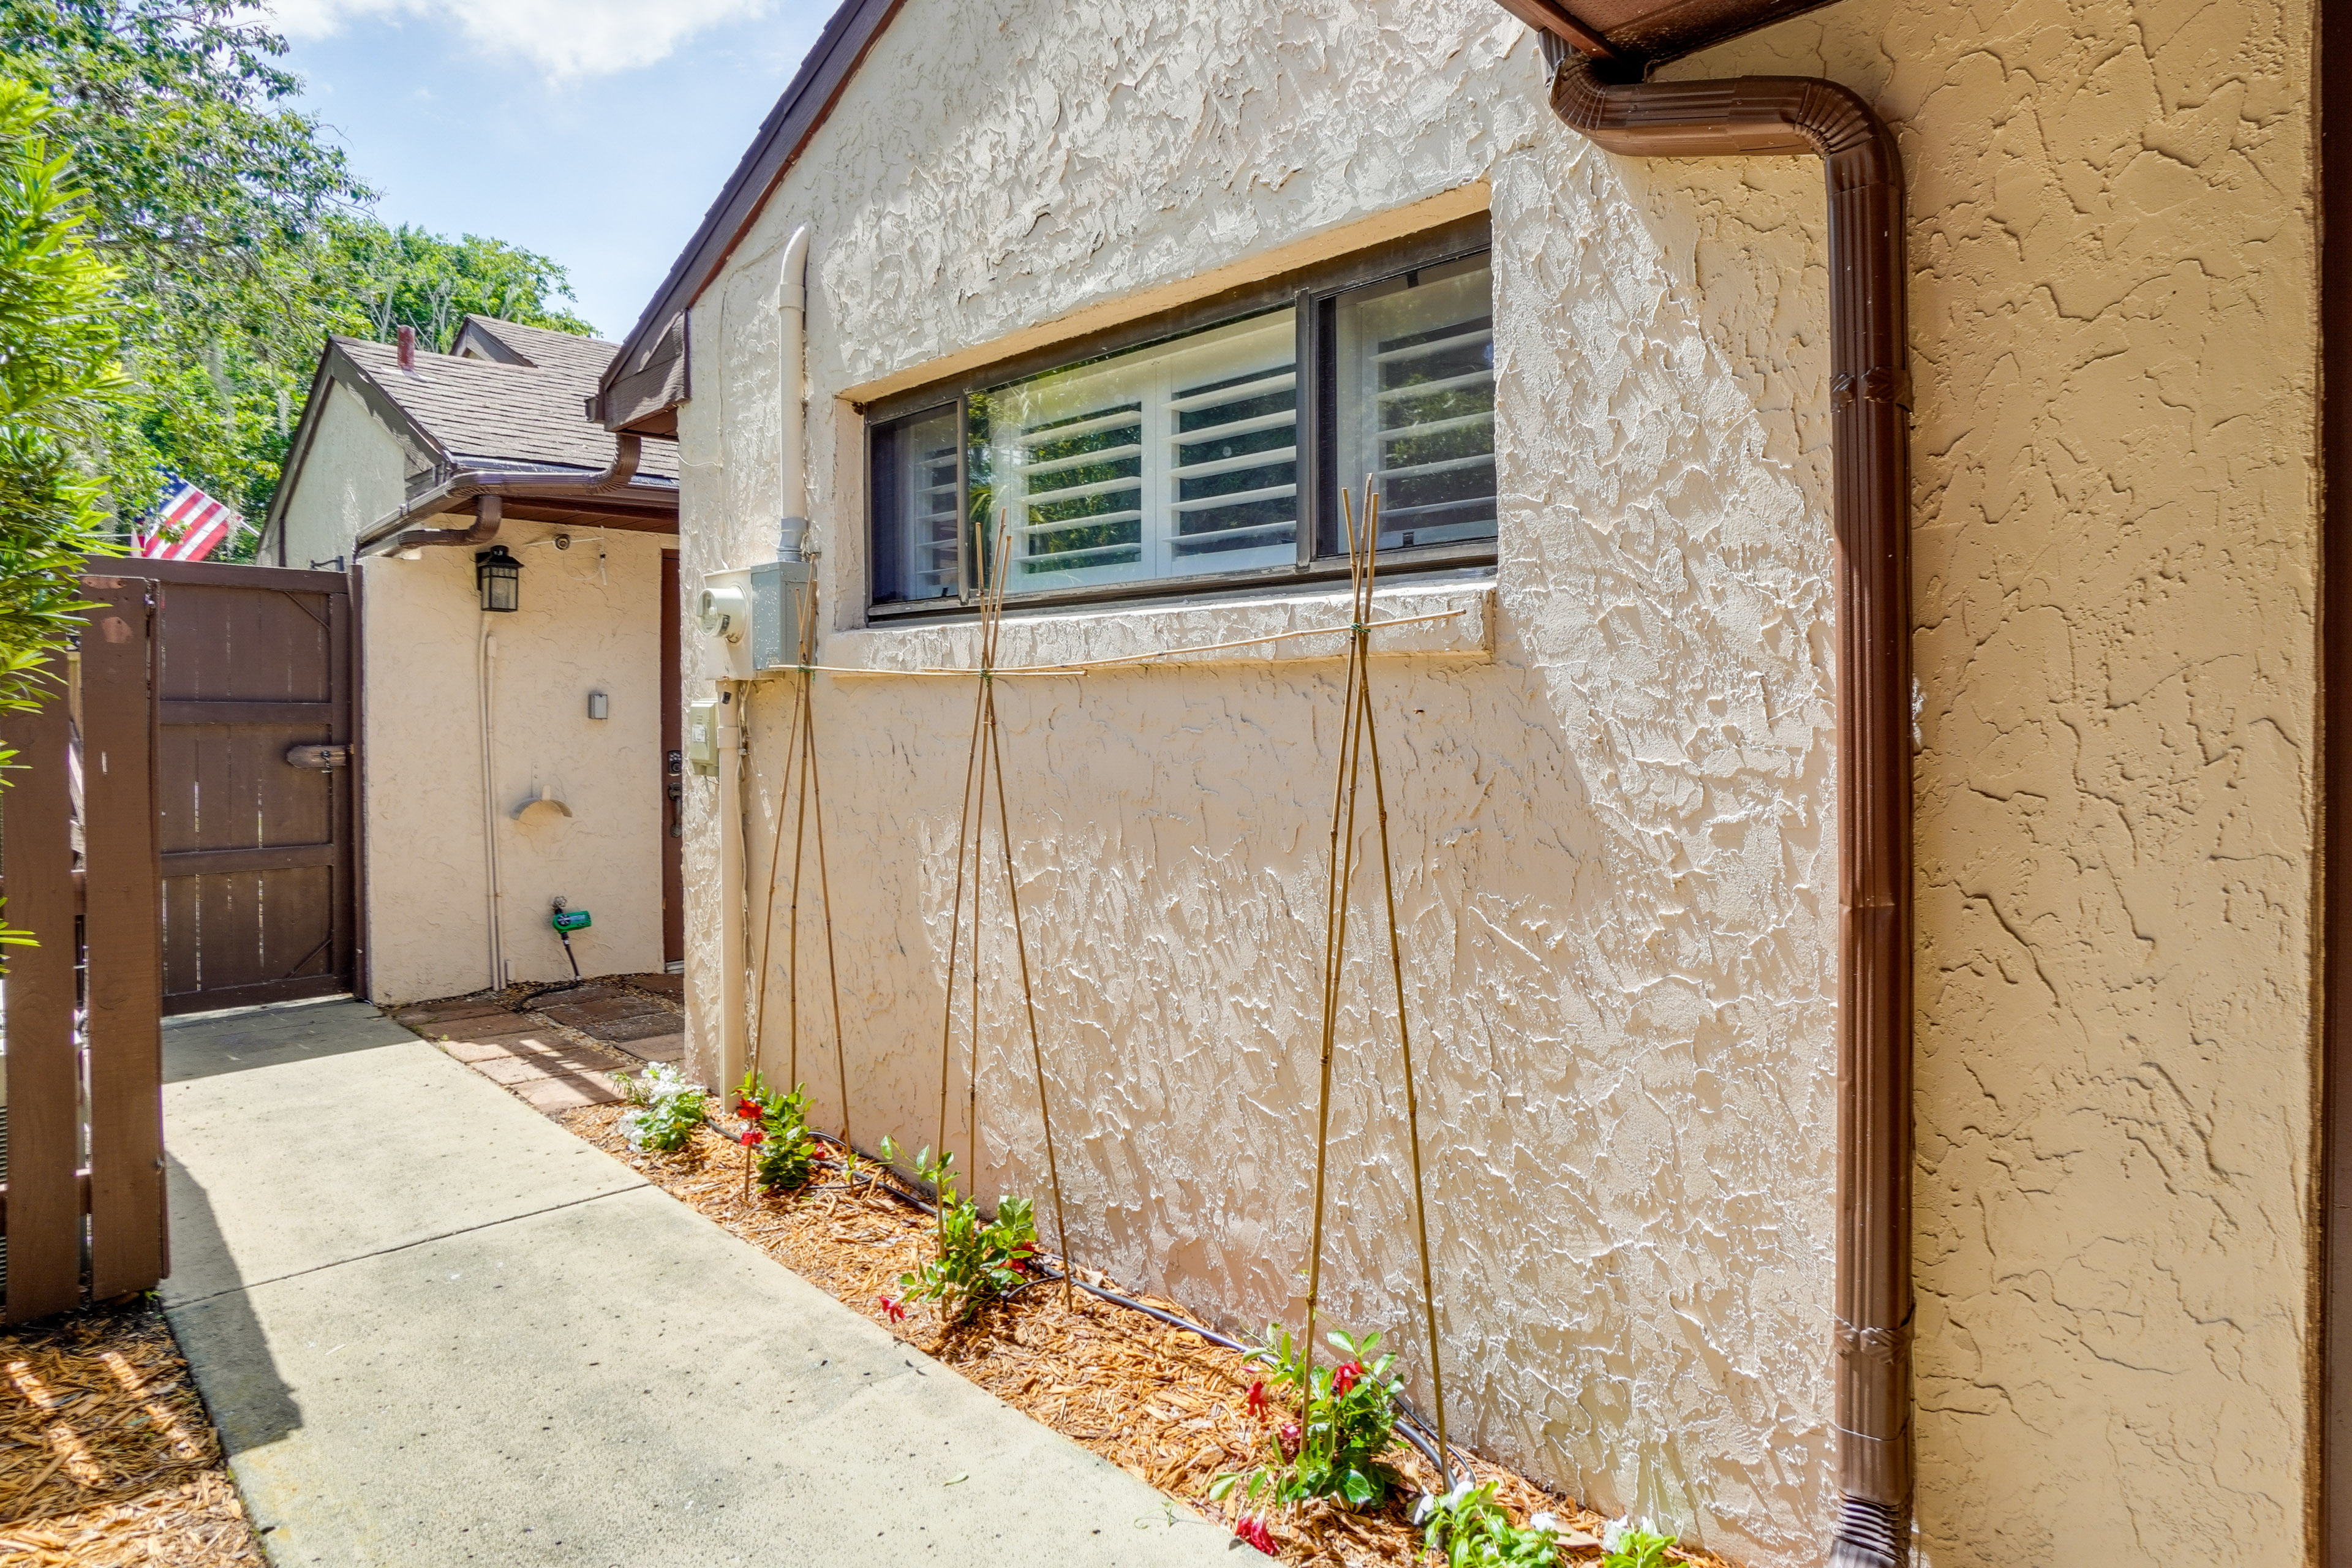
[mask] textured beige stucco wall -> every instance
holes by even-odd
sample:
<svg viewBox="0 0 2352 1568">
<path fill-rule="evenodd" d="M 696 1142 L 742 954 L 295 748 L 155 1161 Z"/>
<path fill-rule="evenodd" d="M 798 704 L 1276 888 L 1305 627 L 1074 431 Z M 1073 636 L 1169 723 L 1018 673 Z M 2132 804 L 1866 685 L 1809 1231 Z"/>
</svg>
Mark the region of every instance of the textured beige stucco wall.
<svg viewBox="0 0 2352 1568">
<path fill-rule="evenodd" d="M 1494 213 L 1503 510 L 1490 658 L 1384 660 L 1381 676 L 1454 1429 L 1609 1507 L 1634 1507 L 1756 1563 L 1814 1563 L 1832 1500 L 1828 1392 L 1835 935 L 1823 187 L 1811 161 L 1633 162 L 1601 155 L 1549 117 L 1533 40 L 1484 3 L 950 5 L 912 0 L 694 317 L 695 396 L 683 416 L 685 575 L 759 557 L 775 509 L 774 255 L 794 223 L 812 223 L 811 487 L 834 657 L 889 663 L 861 618 L 859 422 L 841 395 L 1129 300 L 1483 183 Z M 2312 692 L 2307 13 L 2089 2 L 2056 10 L 1853 0 L 1679 69 L 1827 71 L 1896 121 L 1913 179 L 1918 489 L 1920 1523 L 1937 1564 L 2062 1561 L 2069 1553 L 2284 1565 L 2302 1552 Z M 1005 689 L 1015 833 L 1078 1256 L 1231 1324 L 1297 1310 L 1312 1142 L 1318 916 L 1339 668 L 1296 661 L 1138 672 Z M 946 683 L 844 679 L 819 688 L 852 1096 L 860 1140 L 932 1141 L 950 862 L 970 694 Z M 1350 971 L 1334 1142 L 1337 1315 L 1402 1333 L 1423 1390 L 1395 1062 L 1363 1014 L 1379 973 L 1366 942 Z M 1041 1191 L 1044 1173 L 999 890 L 991 889 L 982 1188 Z M 689 970 L 698 1060 L 709 1061 L 718 953 L 714 791 L 688 793 Z M 751 693 L 753 862 L 765 861 L 785 701 L 767 684 Z M 1047 616 L 1012 628 L 1021 652 L 1054 656 L 1085 638 Z M 832 1107 L 832 1058 L 804 1040 L 801 1073 Z"/>
<path fill-rule="evenodd" d="M 283 564 L 298 569 L 349 555 L 358 532 L 389 514 L 404 496 L 404 458 L 397 439 L 369 409 L 362 397 L 341 384 L 331 383 L 293 487 L 281 513 L 286 540 Z"/>
<path fill-rule="evenodd" d="M 366 854 L 372 996 L 384 1002 L 460 994 L 489 984 L 488 873 L 483 841 L 480 662 L 484 624 L 495 638 L 495 828 L 500 859 L 501 931 L 509 980 L 568 978 L 569 967 L 546 916 L 553 895 L 591 911 L 594 924 L 572 942 L 584 973 L 640 973 L 661 968 L 660 851 L 665 826 L 659 723 L 659 558 L 666 538 L 573 529 L 572 549 L 556 551 L 549 525 L 510 521 L 499 536 L 524 563 L 519 612 L 487 616 L 479 609 L 471 551 L 433 548 L 413 562 L 375 556 L 362 563 L 365 659 Z M 518 822 L 511 814 L 546 786 L 573 812 L 569 820 Z M 587 718 L 588 692 L 610 694 L 610 718 Z"/>
</svg>

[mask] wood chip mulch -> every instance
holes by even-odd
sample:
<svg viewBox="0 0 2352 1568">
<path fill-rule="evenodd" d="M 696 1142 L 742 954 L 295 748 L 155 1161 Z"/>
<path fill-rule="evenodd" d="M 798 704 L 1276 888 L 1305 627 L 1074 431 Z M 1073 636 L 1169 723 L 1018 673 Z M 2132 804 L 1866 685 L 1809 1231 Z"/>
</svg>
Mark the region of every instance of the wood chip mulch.
<svg viewBox="0 0 2352 1568">
<path fill-rule="evenodd" d="M 129 1563 L 170 1568 L 260 1568 L 265 1562 L 224 1464 L 219 1444 L 163 1314 L 150 1303 L 89 1310 L 26 1329 L 0 1331 L 0 1564 L 68 1568 L 119 1568 Z"/>
<path fill-rule="evenodd" d="M 1256 1373 L 1238 1353 L 1126 1309 L 1050 1283 L 1032 1287 L 962 1325 L 943 1324 L 929 1303 L 908 1304 L 904 1321 L 893 1324 L 878 1300 L 929 1254 L 931 1218 L 867 1184 L 845 1190 L 836 1167 L 821 1168 L 820 1181 L 800 1195 L 745 1194 L 742 1151 L 706 1125 L 688 1150 L 667 1155 L 630 1150 L 618 1125 L 625 1106 L 595 1106 L 567 1114 L 562 1123 L 722 1226 L 982 1387 L 1210 1519 L 1230 1527 L 1240 1510 L 1208 1500 L 1215 1477 L 1258 1463 L 1266 1439 L 1243 1404 Z M 1360 1513 L 1320 1502 L 1267 1519 L 1283 1563 L 1327 1568 L 1395 1568 L 1434 1562 L 1409 1519 L 1414 1499 L 1435 1484 L 1433 1469 L 1418 1452 L 1401 1443 L 1389 1458 L 1405 1481 L 1381 1510 Z M 1549 1510 L 1567 1527 L 1598 1537 L 1607 1519 L 1474 1454 L 1475 1480 L 1497 1482 L 1497 1495 L 1517 1521 Z M 1669 1556 L 1701 1568 L 1732 1568 L 1722 1558 L 1693 1549 Z M 1595 1545 L 1570 1549 L 1569 1562 L 1597 1562 Z M 1137 1298 L 1181 1317 L 1183 1310 L 1164 1300 Z"/>
</svg>

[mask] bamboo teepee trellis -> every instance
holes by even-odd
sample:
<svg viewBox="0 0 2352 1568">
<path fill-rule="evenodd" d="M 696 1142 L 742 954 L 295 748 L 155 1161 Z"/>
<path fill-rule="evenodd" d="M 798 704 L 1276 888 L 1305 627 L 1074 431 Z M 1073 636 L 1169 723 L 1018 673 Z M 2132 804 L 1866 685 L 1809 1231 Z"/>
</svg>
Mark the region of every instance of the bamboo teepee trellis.
<svg viewBox="0 0 2352 1568">
<path fill-rule="evenodd" d="M 956 970 L 969 849 L 971 893 L 971 930 L 965 1143 L 976 1184 L 980 1162 L 977 1113 L 980 1042 L 982 1031 L 981 955 L 983 830 L 992 767 L 1003 866 L 1053 1198 L 1057 1245 L 1063 1259 L 1064 1294 L 1068 1296 L 1075 1262 L 1070 1250 L 1034 995 L 1019 901 L 994 691 L 995 664 L 1011 559 L 1012 534 L 1000 521 L 992 566 L 981 585 L 975 700 L 959 835 L 944 991 L 937 1158 L 945 1163 L 954 1030 Z M 944 1234 L 946 1205 L 940 1205 L 940 1222 Z"/>
<path fill-rule="evenodd" d="M 751 1038 L 751 1066 L 756 1072 L 764 1068 L 766 1004 L 771 983 L 770 955 L 787 795 L 797 795 L 787 928 L 787 1092 L 798 1092 L 800 961 L 799 919 L 803 875 L 811 818 L 814 818 L 814 852 L 821 904 L 841 1117 L 841 1140 L 851 1142 L 851 1116 L 822 800 L 814 697 L 816 590 L 813 579 L 803 584 L 800 597 L 799 640 L 792 680 L 793 712 L 786 731 L 786 752 L 777 795 L 777 809 L 767 881 L 768 905 L 762 921 Z"/>
<path fill-rule="evenodd" d="M 1356 816 L 1364 763 L 1369 753 L 1387 921 L 1397 1029 L 1401 1046 L 1418 1247 L 1442 1480 L 1451 1485 L 1451 1458 L 1446 1437 L 1444 1398 L 1418 1129 L 1417 1100 L 1381 766 L 1370 679 L 1370 614 L 1375 580 L 1380 500 L 1368 478 L 1361 529 L 1349 496 L 1340 493 L 1349 553 L 1352 612 L 1333 810 L 1324 963 L 1316 1161 L 1303 1357 L 1311 1384 L 1323 1244 L 1332 1075 L 1341 973 L 1346 955 L 1349 895 L 1357 865 Z"/>
</svg>

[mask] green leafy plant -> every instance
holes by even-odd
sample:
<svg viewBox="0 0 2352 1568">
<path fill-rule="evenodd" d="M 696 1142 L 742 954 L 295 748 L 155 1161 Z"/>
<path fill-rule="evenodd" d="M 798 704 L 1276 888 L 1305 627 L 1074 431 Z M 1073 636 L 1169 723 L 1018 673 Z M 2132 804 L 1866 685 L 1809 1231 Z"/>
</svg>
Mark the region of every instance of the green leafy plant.
<svg viewBox="0 0 2352 1568">
<path fill-rule="evenodd" d="M 739 1089 L 735 1115 L 749 1125 L 739 1139 L 752 1150 L 757 1181 L 763 1189 L 772 1192 L 793 1191 L 806 1185 L 811 1176 L 816 1142 L 806 1123 L 806 1099 L 803 1087 L 788 1094 L 777 1093 L 756 1070 L 747 1073 Z"/>
<path fill-rule="evenodd" d="M 968 1319 L 988 1301 L 1001 1298 L 1028 1281 L 1038 1246 L 1032 1200 L 1019 1197 L 1002 1198 L 993 1220 L 983 1220 L 977 1205 L 958 1195 L 951 1152 L 934 1163 L 927 1148 L 917 1156 L 917 1176 L 934 1184 L 940 1212 L 936 1253 L 917 1270 L 901 1276 L 899 1283 L 905 1300 L 935 1300 L 943 1318 L 951 1322 Z M 895 1159 L 898 1151 L 886 1138 L 881 1150 L 885 1159 Z"/>
<path fill-rule="evenodd" d="M 632 1109 L 623 1115 L 620 1125 L 631 1148 L 672 1153 L 686 1148 L 706 1116 L 707 1094 L 701 1088 L 687 1081 L 677 1068 L 656 1062 L 634 1078 L 623 1074 L 617 1079 Z"/>
<path fill-rule="evenodd" d="M 1448 1568 L 1554 1568 L 1559 1554 L 1559 1528 L 1555 1516 L 1538 1512 L 1524 1526 L 1513 1524 L 1496 1499 L 1494 1483 L 1473 1486 L 1466 1479 L 1443 1496 L 1424 1494 L 1413 1512 L 1414 1522 L 1423 1525 L 1425 1547 L 1440 1555 Z"/>
<path fill-rule="evenodd" d="M 1612 1522 L 1604 1528 L 1602 1568 L 1666 1568 L 1666 1551 L 1675 1544 L 1675 1538 L 1658 1532 L 1649 1518 L 1629 1518 Z"/>
<path fill-rule="evenodd" d="M 1337 1364 L 1308 1366 L 1306 1347 L 1278 1324 L 1269 1324 L 1264 1343 L 1244 1359 L 1268 1367 L 1281 1411 L 1293 1418 L 1278 1422 L 1264 1380 L 1253 1386 L 1248 1405 L 1267 1426 L 1268 1462 L 1253 1470 L 1219 1476 L 1210 1494 L 1220 1500 L 1239 1490 L 1245 1505 L 1296 1503 L 1317 1498 L 1335 1498 L 1356 1509 L 1378 1504 L 1398 1479 L 1382 1458 L 1393 1441 L 1399 1382 L 1393 1377 L 1394 1354 L 1374 1356 L 1381 1336 L 1374 1332 L 1358 1338 L 1334 1331 L 1327 1339 L 1341 1358 Z"/>
</svg>

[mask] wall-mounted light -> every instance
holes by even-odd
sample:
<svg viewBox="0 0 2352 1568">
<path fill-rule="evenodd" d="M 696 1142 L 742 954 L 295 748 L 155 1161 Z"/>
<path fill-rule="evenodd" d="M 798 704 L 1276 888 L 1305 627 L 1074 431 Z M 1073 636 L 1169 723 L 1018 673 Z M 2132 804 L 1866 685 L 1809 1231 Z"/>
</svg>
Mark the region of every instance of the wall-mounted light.
<svg viewBox="0 0 2352 1568">
<path fill-rule="evenodd" d="M 512 612 L 519 609 L 519 581 L 522 564 L 502 545 L 496 545 L 475 555 L 481 609 L 487 612 Z"/>
</svg>

